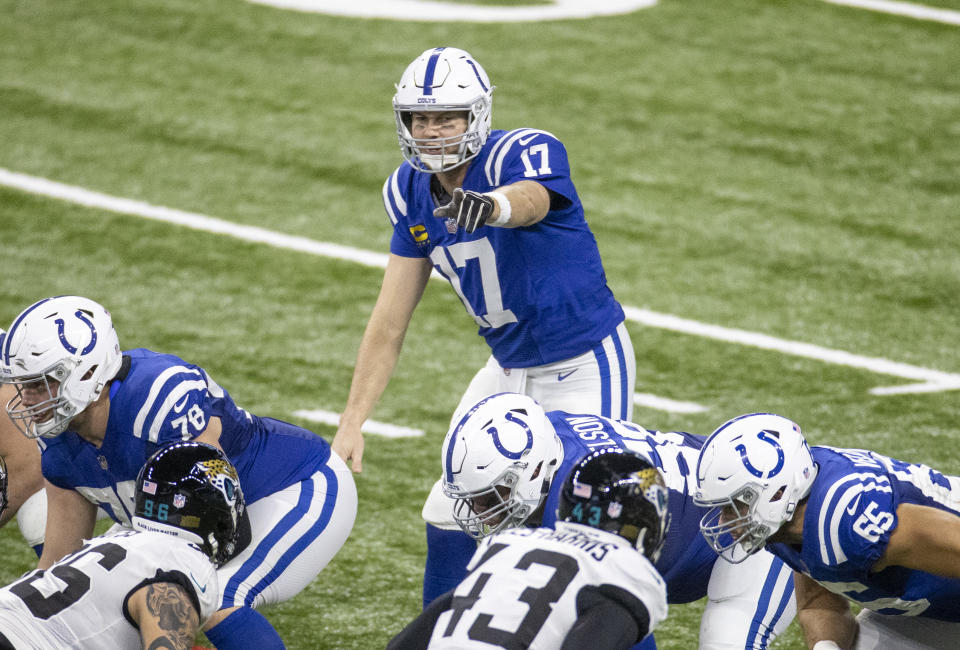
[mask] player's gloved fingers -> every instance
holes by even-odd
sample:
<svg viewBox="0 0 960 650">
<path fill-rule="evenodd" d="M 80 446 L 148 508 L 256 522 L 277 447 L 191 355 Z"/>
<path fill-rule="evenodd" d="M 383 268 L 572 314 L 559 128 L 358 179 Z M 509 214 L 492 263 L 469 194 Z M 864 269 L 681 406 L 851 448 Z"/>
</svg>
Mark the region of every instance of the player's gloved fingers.
<svg viewBox="0 0 960 650">
<path fill-rule="evenodd" d="M 464 191 L 460 188 L 456 188 L 454 191 L 450 202 L 442 206 L 437 207 L 434 211 L 434 216 L 440 218 L 457 218 L 464 198 Z"/>
<path fill-rule="evenodd" d="M 464 226 L 468 233 L 472 233 L 478 228 L 487 222 L 493 211 L 493 200 L 485 195 L 471 191 L 467 191 L 462 204 L 458 218 L 458 224 Z"/>
</svg>

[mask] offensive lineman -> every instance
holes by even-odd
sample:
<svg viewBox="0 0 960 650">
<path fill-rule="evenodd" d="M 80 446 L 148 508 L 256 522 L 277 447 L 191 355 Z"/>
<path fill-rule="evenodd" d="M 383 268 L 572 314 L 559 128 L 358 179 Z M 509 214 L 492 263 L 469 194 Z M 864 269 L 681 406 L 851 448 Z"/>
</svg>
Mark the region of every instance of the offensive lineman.
<svg viewBox="0 0 960 650">
<path fill-rule="evenodd" d="M 36 569 L 0 590 L 0 649 L 36 649 L 69 648 L 84 650 L 151 648 L 190 649 L 200 624 L 216 610 L 219 593 L 216 570 L 234 544 L 245 504 L 236 471 L 221 451 L 203 443 L 183 442 L 164 447 L 146 462 L 136 481 L 136 512 L 131 529 L 86 540 L 82 548 L 44 570 Z"/>
<path fill-rule="evenodd" d="M 795 570 L 798 620 L 810 647 L 816 650 L 954 650 L 960 639 L 960 477 L 946 476 L 928 466 L 904 462 L 867 450 L 809 446 L 796 423 L 776 415 L 758 412 L 732 419 L 717 429 L 705 442 L 696 465 L 696 501 L 712 509 L 702 518 L 701 530 L 716 552 L 730 562 L 741 562 L 766 548 Z M 853 618 L 850 601 L 864 608 Z"/>
<path fill-rule="evenodd" d="M 666 585 L 651 563 L 659 556 L 667 521 L 668 491 L 658 470 L 637 453 L 617 448 L 607 448 L 593 452 L 576 464 L 564 482 L 555 528 L 512 528 L 484 538 L 468 567 L 470 574 L 456 589 L 437 599 L 388 645 L 388 650 L 465 650 L 470 648 L 509 647 L 553 650 L 557 648 L 575 650 L 591 647 L 613 650 L 629 648 L 652 631 L 667 614 Z"/>
<path fill-rule="evenodd" d="M 40 438 L 42 469 L 48 506 L 45 546 L 37 567 L 45 568 L 81 547 L 83 539 L 92 535 L 98 505 L 118 523 L 129 527 L 133 511 L 134 480 L 142 463 L 164 443 L 194 439 L 222 448 L 238 471 L 248 503 L 241 529 L 243 534 L 234 556 L 218 570 L 221 593 L 220 609 L 204 623 L 205 635 L 221 650 L 283 647 L 278 633 L 256 607 L 289 599 L 301 591 L 326 565 L 344 543 L 353 525 L 358 501 L 350 470 L 321 437 L 288 423 L 256 416 L 238 407 L 227 392 L 202 369 L 176 357 L 143 349 L 122 352 L 109 312 L 93 300 L 76 296 L 60 296 L 39 301 L 22 312 L 12 323 L 0 352 L 0 383 L 14 384 L 18 394 L 7 407 L 7 413 L 27 437 Z"/>
</svg>

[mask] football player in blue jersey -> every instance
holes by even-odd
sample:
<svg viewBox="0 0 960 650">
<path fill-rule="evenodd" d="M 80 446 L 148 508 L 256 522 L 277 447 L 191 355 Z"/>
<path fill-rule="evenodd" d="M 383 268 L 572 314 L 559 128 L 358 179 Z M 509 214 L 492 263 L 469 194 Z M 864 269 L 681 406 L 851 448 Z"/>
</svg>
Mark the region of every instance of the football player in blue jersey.
<svg viewBox="0 0 960 650">
<path fill-rule="evenodd" d="M 161 446 L 172 441 L 195 440 L 221 448 L 237 469 L 248 505 L 240 543 L 231 558 L 217 570 L 221 591 L 218 610 L 205 624 L 206 635 L 219 649 L 283 647 L 279 635 L 255 607 L 280 602 L 296 595 L 321 571 L 344 543 L 356 517 L 357 494 L 350 470 L 321 437 L 291 424 L 254 415 L 238 407 L 204 369 L 167 354 L 141 349 L 122 351 L 109 312 L 95 301 L 76 296 L 60 296 L 39 301 L 16 316 L 0 349 L 0 382 L 15 385 L 16 393 L 5 408 L 12 421 L 27 437 L 39 440 L 47 504 L 46 540 L 38 566 L 43 569 L 82 546 L 82 539 L 92 537 L 98 505 L 117 523 L 129 527 L 134 511 L 134 483 L 141 464 Z"/>
<path fill-rule="evenodd" d="M 448 433 L 443 446 L 443 491 L 447 498 L 448 519 L 477 540 L 504 529 L 519 526 L 552 526 L 561 497 L 562 479 L 576 463 L 599 449 L 625 448 L 645 456 L 662 474 L 669 492 L 669 526 L 660 556 L 654 564 L 666 582 L 669 603 L 687 603 L 708 597 L 700 628 L 700 649 L 753 650 L 765 648 L 788 626 L 795 613 L 791 570 L 770 553 L 759 553 L 741 565 L 722 563 L 699 532 L 700 520 L 707 511 L 693 503 L 693 469 L 705 437 L 686 433 L 649 431 L 633 423 L 595 415 L 543 410 L 531 397 L 506 392 L 479 401 Z M 465 557 L 448 554 L 448 574 L 463 576 L 469 553 Z"/>
<path fill-rule="evenodd" d="M 506 390 L 531 395 L 548 409 L 560 408 L 627 419 L 632 415 L 636 362 L 622 309 L 608 286 L 598 249 L 570 174 L 570 166 L 563 143 L 553 134 L 533 128 L 491 130 L 493 85 L 481 65 L 467 52 L 450 46 L 426 49 L 403 72 L 393 99 L 399 144 L 405 160 L 383 184 L 383 201 L 393 229 L 388 262 L 379 296 L 360 343 L 351 388 L 332 449 L 361 472 L 364 443 L 361 429 L 386 387 L 400 353 L 405 333 L 432 271 L 449 281 L 493 353 L 467 387 L 452 420 L 482 397 Z M 463 536 L 435 525 L 444 501 L 438 480 L 424 506 L 429 557 L 459 543 L 465 549 Z M 443 576 L 425 576 L 425 600 L 450 588 Z M 445 563 L 428 561 L 428 568 Z"/>
<path fill-rule="evenodd" d="M 774 414 L 758 413 L 737 417 L 718 428 L 703 445 L 696 468 L 696 502 L 712 510 L 702 519 L 701 530 L 715 551 L 732 563 L 748 560 L 766 548 L 794 569 L 799 621 L 809 645 L 816 650 L 855 649 L 860 650 L 955 649 L 960 639 L 960 477 L 946 476 L 928 466 L 899 461 L 871 451 L 808 445 L 796 423 Z M 848 600 L 863 608 L 854 619 Z"/>
</svg>

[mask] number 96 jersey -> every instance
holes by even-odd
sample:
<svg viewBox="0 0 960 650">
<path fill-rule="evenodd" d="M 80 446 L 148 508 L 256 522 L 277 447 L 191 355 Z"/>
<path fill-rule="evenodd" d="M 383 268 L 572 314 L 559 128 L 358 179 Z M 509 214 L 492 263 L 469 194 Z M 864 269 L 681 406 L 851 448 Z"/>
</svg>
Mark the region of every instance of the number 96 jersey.
<svg viewBox="0 0 960 650">
<path fill-rule="evenodd" d="M 429 644 L 430 649 L 468 650 L 472 648 L 513 647 L 547 650 L 558 649 L 578 618 L 578 602 L 591 591 L 617 601 L 637 622 L 642 635 L 648 633 L 665 618 L 667 611 L 665 583 L 650 562 L 624 539 L 616 535 L 578 524 L 558 522 L 556 528 L 512 529 L 484 539 L 470 563 L 469 574 L 456 589 L 449 608 L 437 618 Z"/>
</svg>

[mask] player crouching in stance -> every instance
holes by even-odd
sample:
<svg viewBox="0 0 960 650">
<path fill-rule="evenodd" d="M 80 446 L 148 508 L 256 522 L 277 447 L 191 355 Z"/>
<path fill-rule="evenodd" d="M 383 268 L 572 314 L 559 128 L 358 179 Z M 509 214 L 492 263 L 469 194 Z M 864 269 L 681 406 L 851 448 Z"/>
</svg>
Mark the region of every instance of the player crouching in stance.
<svg viewBox="0 0 960 650">
<path fill-rule="evenodd" d="M 83 540 L 93 535 L 98 507 L 123 526 L 131 526 L 135 478 L 142 464 L 159 448 L 173 441 L 194 440 L 221 448 L 237 471 L 247 504 L 240 530 L 243 534 L 234 554 L 218 571 L 220 597 L 219 610 L 204 623 L 205 636 L 220 650 L 281 649 L 284 643 L 270 623 L 256 608 L 289 600 L 307 586 L 342 547 L 354 524 L 358 497 L 350 470 L 321 437 L 294 424 L 256 415 L 240 408 L 206 370 L 172 355 L 139 348 L 122 352 L 110 313 L 98 302 L 79 296 L 55 296 L 33 303 L 14 320 L 0 350 L 0 383 L 14 385 L 16 393 L 5 409 L 13 422 L 27 438 L 39 438 L 47 504 L 45 540 L 38 567 L 44 569 L 81 547 Z"/>
<path fill-rule="evenodd" d="M 221 451 L 205 443 L 179 442 L 162 448 L 147 461 L 136 480 L 134 529 L 94 538 L 46 570 L 36 569 L 0 591 L 0 648 L 69 648 L 99 650 L 105 648 L 191 648 L 201 623 L 217 610 L 219 593 L 216 569 L 232 553 L 245 504 L 236 471 Z"/>
<path fill-rule="evenodd" d="M 960 477 L 946 476 L 929 467 L 900 461 L 866 450 L 808 446 L 797 424 L 783 417 L 762 413 L 745 415 L 725 423 L 713 433 L 702 448 L 697 466 L 696 502 L 713 509 L 702 519 L 701 532 L 719 555 L 732 562 L 740 562 L 765 547 L 794 569 L 799 623 L 811 649 L 941 650 L 956 649 L 960 640 Z M 851 613 L 848 600 L 864 608 L 855 619 Z"/>
<path fill-rule="evenodd" d="M 657 469 L 635 452 L 612 448 L 594 452 L 575 465 L 563 485 L 555 528 L 515 528 L 485 537 L 469 564 L 469 574 L 456 589 L 435 600 L 387 646 L 389 650 L 489 648 L 493 646 L 536 649 L 629 648 L 651 632 L 667 615 L 666 585 L 651 563 L 659 554 L 667 524 L 667 489 Z"/>
</svg>

